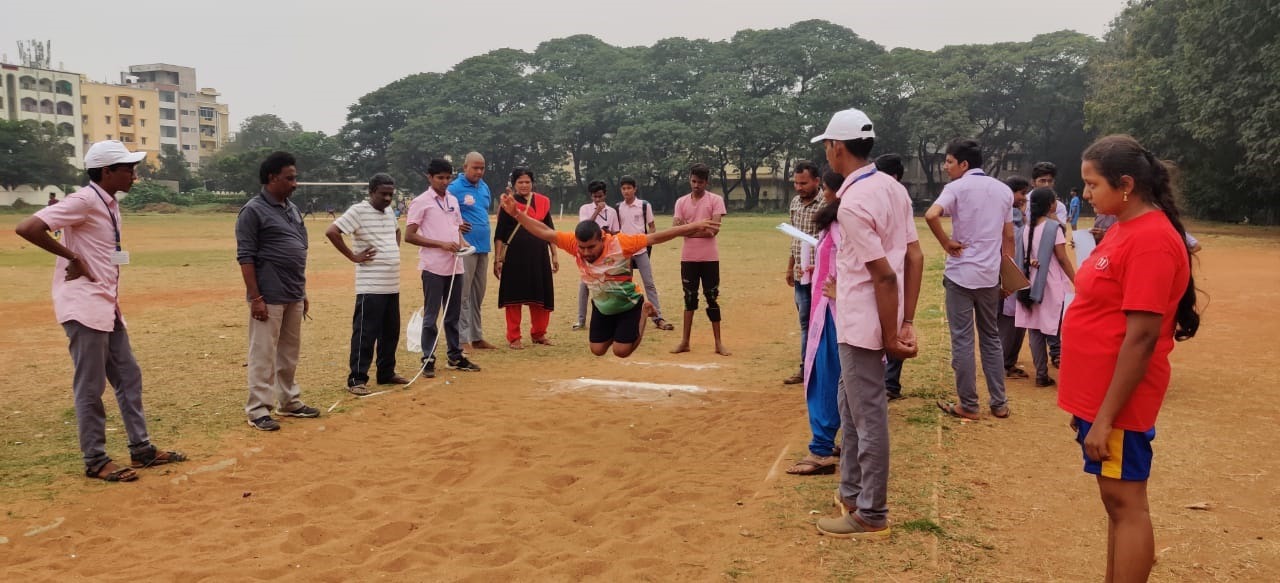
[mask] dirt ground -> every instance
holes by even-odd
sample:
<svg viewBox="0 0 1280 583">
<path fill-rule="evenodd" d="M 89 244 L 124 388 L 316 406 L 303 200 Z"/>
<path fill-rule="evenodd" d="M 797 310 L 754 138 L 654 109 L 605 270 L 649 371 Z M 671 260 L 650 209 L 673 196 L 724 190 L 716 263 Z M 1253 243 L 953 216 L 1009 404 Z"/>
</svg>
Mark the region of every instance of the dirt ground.
<svg viewBox="0 0 1280 583">
<path fill-rule="evenodd" d="M 783 217 L 731 216 L 722 235 L 724 328 L 731 357 L 713 355 L 705 316 L 696 315 L 691 354 L 670 355 L 679 333 L 651 330 L 631 360 L 590 356 L 584 332 L 572 332 L 577 280 L 563 256 L 551 336 L 557 346 L 478 352 L 479 374 L 448 373 L 363 400 L 343 392 L 353 297 L 350 266 L 322 238 L 327 221 L 312 219 L 309 280 L 315 320 L 305 323 L 299 376 L 307 402 L 329 412 L 317 420 L 286 420 L 280 433 L 257 433 L 244 424 L 246 316 L 233 250 L 232 216 L 126 216 L 126 241 L 135 261 L 125 271 L 122 304 L 144 377 L 152 440 L 193 456 L 185 464 L 145 470 L 137 483 L 107 484 L 82 478 L 69 387 L 70 363 L 48 299 L 51 260 L 11 234 L 18 217 L 0 217 L 0 375 L 9 380 L 0 401 L 0 581 L 122 580 L 489 581 L 499 580 L 780 581 L 1075 581 L 1100 579 L 1105 551 L 1105 516 L 1053 393 L 1024 381 L 1010 383 L 1012 418 L 963 423 L 939 417 L 932 400 L 952 394 L 937 245 L 924 241 L 928 264 L 919 317 L 924 354 L 905 368 L 906 399 L 892 404 L 891 540 L 872 544 L 818 537 L 813 520 L 832 513 L 833 476 L 793 477 L 781 471 L 804 451 L 809 437 L 802 389 L 780 383 L 798 364 L 798 334 L 791 292 L 782 281 L 787 241 L 772 229 Z M 1150 492 L 1159 559 L 1153 581 L 1280 581 L 1280 462 L 1276 455 L 1280 372 L 1280 230 L 1196 225 L 1203 246 L 1196 275 L 1209 303 L 1200 336 L 1174 350 L 1174 381 L 1161 416 Z M 669 319 L 679 321 L 678 243 L 656 249 L 655 264 Z M 409 252 L 402 272 L 404 318 L 422 300 Z M 501 344 L 502 322 L 492 278 L 484 318 L 488 339 Z M 108 449 L 118 458 L 128 459 L 119 418 L 111 413 Z M 627 388 L 621 381 L 676 385 L 658 390 Z M 402 346 L 400 372 L 410 373 L 416 361 Z"/>
</svg>

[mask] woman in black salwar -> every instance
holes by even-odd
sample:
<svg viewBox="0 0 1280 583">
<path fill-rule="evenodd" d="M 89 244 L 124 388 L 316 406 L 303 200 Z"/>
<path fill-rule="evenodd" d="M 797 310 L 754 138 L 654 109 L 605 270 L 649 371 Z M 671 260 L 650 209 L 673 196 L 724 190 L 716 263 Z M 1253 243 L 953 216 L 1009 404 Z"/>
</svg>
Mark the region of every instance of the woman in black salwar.
<svg viewBox="0 0 1280 583">
<path fill-rule="evenodd" d="M 550 315 L 554 308 L 554 290 L 553 273 L 558 272 L 558 261 L 555 248 L 521 228 L 513 216 L 499 210 L 495 232 L 495 251 L 494 274 L 499 280 L 498 305 L 506 310 L 506 338 L 511 349 L 522 349 L 521 332 L 522 306 L 528 305 L 531 318 L 530 337 L 535 344 L 551 345 L 547 335 Z M 533 192 L 534 173 L 526 168 L 519 167 L 513 170 L 507 192 L 515 197 L 519 207 L 554 230 L 553 220 L 550 215 L 551 203 L 545 195 Z"/>
</svg>

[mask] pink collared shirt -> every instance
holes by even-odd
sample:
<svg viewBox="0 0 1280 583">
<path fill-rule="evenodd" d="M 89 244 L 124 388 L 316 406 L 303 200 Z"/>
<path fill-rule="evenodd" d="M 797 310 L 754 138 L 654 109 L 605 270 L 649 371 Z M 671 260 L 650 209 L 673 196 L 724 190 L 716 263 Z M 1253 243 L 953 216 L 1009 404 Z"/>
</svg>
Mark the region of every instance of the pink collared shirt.
<svg viewBox="0 0 1280 583">
<path fill-rule="evenodd" d="M 456 197 L 448 193 L 442 198 L 430 188 L 413 200 L 409 208 L 407 225 L 417 225 L 419 236 L 439 241 L 459 241 L 460 235 L 459 227 L 463 224 L 459 203 Z M 458 260 L 452 253 L 443 249 L 431 247 L 422 247 L 419 251 L 418 269 L 442 276 L 460 274 L 464 273 L 463 262 Z"/>
<path fill-rule="evenodd" d="M 705 191 L 703 196 L 696 201 L 691 193 L 684 195 L 677 200 L 674 209 L 674 218 L 683 220 L 682 224 L 686 224 L 709 219 L 716 219 L 727 214 L 726 206 L 722 197 L 709 191 Z M 715 237 L 685 237 L 681 254 L 681 261 L 696 262 L 710 262 L 719 260 L 717 240 Z"/>
<path fill-rule="evenodd" d="M 112 255 L 116 249 L 116 229 L 123 229 L 117 199 L 92 186 L 86 186 L 67 196 L 57 204 L 43 208 L 35 213 L 51 230 L 62 230 L 62 244 L 78 256 L 82 264 L 97 281 L 92 283 L 85 277 L 66 282 L 65 277 L 69 262 L 60 256 L 56 260 L 52 283 L 52 296 L 56 318 L 60 324 L 75 321 L 91 329 L 106 332 L 113 332 L 116 316 L 120 313 L 118 303 L 119 266 L 113 264 Z"/>
<path fill-rule="evenodd" d="M 631 234 L 645 234 L 649 232 L 648 225 L 654 219 L 651 205 L 642 199 L 636 198 L 633 203 L 627 203 L 624 199 L 617 207 L 621 232 Z M 647 251 L 643 249 L 636 254 L 643 254 Z"/>
<path fill-rule="evenodd" d="M 837 300 L 835 304 L 835 318 L 838 342 L 870 350 L 883 349 L 883 339 L 873 281 L 866 263 L 885 258 L 897 275 L 899 290 L 897 298 L 899 328 L 904 310 L 905 257 L 908 245 L 919 240 L 907 190 L 891 176 L 882 172 L 874 172 L 874 165 L 868 165 L 849 174 L 840 190 L 839 209 L 837 215 L 839 238 L 836 259 Z"/>
<path fill-rule="evenodd" d="M 986 175 L 982 170 L 974 169 L 946 185 L 934 204 L 942 208 L 944 216 L 951 217 L 952 239 L 965 245 L 959 257 L 947 255 L 943 275 L 959 286 L 969 289 L 982 289 L 998 286 L 1005 223 L 1012 223 L 1013 195 L 1011 189 L 1001 181 Z"/>
</svg>

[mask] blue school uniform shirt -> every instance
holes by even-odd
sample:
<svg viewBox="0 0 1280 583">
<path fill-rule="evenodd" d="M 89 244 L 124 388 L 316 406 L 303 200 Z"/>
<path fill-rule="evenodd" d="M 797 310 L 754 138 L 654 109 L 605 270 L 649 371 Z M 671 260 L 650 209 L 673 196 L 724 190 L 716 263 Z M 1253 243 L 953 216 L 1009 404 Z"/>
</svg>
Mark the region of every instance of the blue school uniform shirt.
<svg viewBox="0 0 1280 583">
<path fill-rule="evenodd" d="M 464 220 L 471 224 L 471 231 L 463 236 L 467 243 L 475 247 L 477 253 L 491 253 L 491 231 L 489 219 L 489 209 L 491 202 L 490 190 L 486 183 L 482 180 L 473 185 L 464 175 L 459 175 L 447 188 L 448 192 L 456 197 L 460 204 L 461 213 Z"/>
</svg>

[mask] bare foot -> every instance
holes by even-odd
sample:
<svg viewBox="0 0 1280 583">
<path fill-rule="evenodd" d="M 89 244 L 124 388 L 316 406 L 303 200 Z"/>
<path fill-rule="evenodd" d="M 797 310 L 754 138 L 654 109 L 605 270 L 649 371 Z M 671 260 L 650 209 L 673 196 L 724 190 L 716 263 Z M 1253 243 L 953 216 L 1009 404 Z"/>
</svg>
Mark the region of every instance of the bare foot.
<svg viewBox="0 0 1280 583">
<path fill-rule="evenodd" d="M 675 354 L 683 353 L 685 352 L 689 352 L 690 350 L 688 343 L 682 343 L 670 351 L 670 353 Z"/>
<path fill-rule="evenodd" d="M 725 356 L 729 356 L 732 354 L 721 344 L 717 344 L 716 347 L 715 352 L 720 355 Z"/>
<path fill-rule="evenodd" d="M 509 343 L 509 348 L 515 350 L 522 350 L 524 347 L 520 339 Z"/>
<path fill-rule="evenodd" d="M 471 344 L 475 349 L 490 350 L 498 348 L 487 341 L 483 340 L 480 340 Z"/>
<path fill-rule="evenodd" d="M 551 342 L 546 336 L 539 338 L 533 338 L 532 341 L 535 344 L 550 346 L 554 345 L 552 341 Z"/>
</svg>

